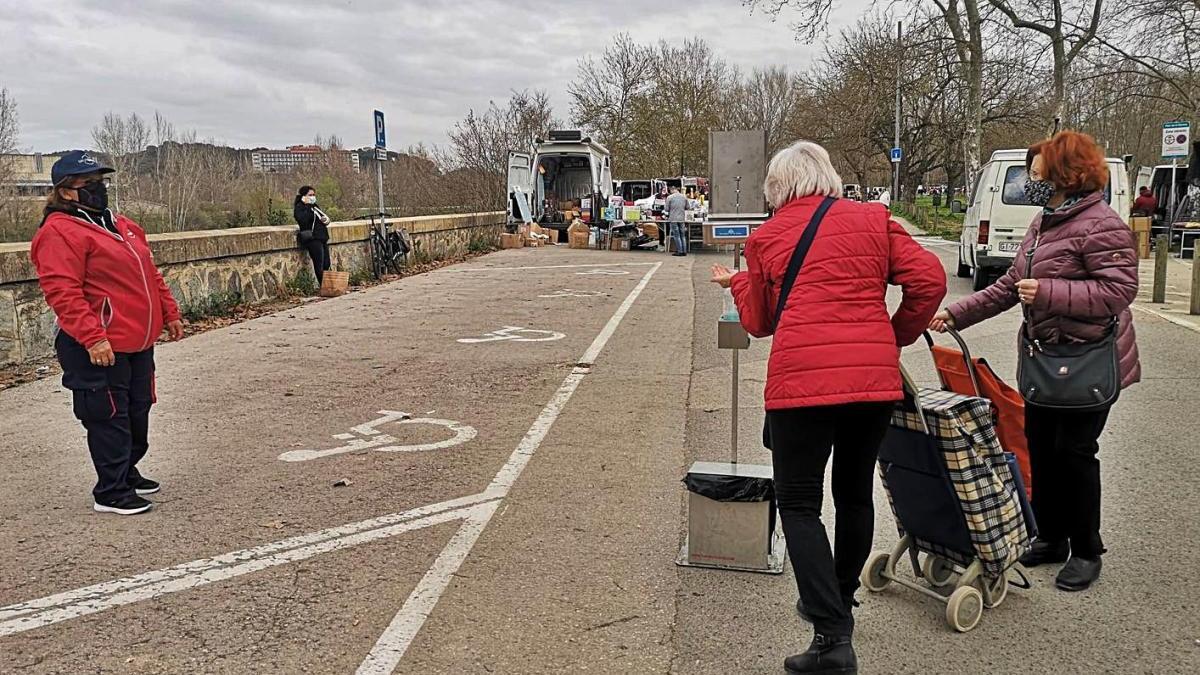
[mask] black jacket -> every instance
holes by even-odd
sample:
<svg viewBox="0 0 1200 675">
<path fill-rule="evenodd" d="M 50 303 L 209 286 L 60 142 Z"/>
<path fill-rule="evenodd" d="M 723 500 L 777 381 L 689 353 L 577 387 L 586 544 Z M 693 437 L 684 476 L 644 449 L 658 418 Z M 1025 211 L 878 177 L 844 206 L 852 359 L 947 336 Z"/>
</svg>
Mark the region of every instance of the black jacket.
<svg viewBox="0 0 1200 675">
<path fill-rule="evenodd" d="M 312 230 L 314 239 L 320 241 L 329 241 L 328 229 L 318 216 L 315 207 L 298 201 L 294 206 L 294 217 L 301 231 L 307 231 Z"/>
</svg>

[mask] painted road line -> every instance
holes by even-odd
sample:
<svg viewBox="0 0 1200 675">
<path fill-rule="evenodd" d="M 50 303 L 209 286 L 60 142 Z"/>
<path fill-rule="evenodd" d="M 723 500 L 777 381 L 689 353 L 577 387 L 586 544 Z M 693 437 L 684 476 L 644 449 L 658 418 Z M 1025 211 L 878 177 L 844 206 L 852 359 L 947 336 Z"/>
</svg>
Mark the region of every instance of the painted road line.
<svg viewBox="0 0 1200 675">
<path fill-rule="evenodd" d="M 1196 332 L 1200 332 L 1200 316 L 1196 316 L 1193 320 L 1189 320 L 1182 317 L 1194 316 L 1183 312 L 1176 314 L 1152 309 L 1140 304 L 1135 303 L 1130 306 L 1136 310 L 1155 316 L 1176 325 Z"/>
<path fill-rule="evenodd" d="M 461 269 L 451 268 L 446 268 L 442 271 L 451 272 L 484 272 L 538 270 L 567 269 L 637 266 L 660 266 L 663 262 L 636 262 L 589 264 L 572 264 L 537 266 L 507 267 L 477 268 L 465 268 Z"/>
<path fill-rule="evenodd" d="M 124 605 L 246 574 L 273 566 L 301 560 L 323 553 L 466 517 L 471 507 L 502 497 L 501 493 L 485 492 L 306 534 L 259 546 L 61 593 L 30 601 L 0 608 L 0 637 L 18 633 Z"/>
<path fill-rule="evenodd" d="M 502 500 L 519 477 L 567 404 L 624 318 L 662 263 L 655 264 L 631 291 L 548 402 L 504 465 L 497 473 L 485 493 L 501 495 L 500 499 L 480 506 L 467 518 L 378 640 L 358 670 L 359 675 L 387 675 L 394 671 L 459 568 L 465 560 Z"/>
</svg>

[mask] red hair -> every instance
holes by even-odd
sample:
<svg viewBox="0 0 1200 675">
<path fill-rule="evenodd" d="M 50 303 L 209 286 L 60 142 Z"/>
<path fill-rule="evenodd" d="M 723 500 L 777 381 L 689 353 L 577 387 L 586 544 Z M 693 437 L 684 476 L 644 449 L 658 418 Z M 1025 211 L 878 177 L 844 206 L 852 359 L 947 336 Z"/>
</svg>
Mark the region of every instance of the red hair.
<svg viewBox="0 0 1200 675">
<path fill-rule="evenodd" d="M 1030 169 L 1034 157 L 1041 155 L 1043 159 L 1043 178 L 1052 182 L 1058 191 L 1067 194 L 1080 194 L 1102 190 L 1109 181 L 1109 171 L 1104 153 L 1092 137 L 1083 133 L 1072 131 L 1061 131 L 1049 139 L 1038 143 L 1028 149 L 1025 168 Z"/>
</svg>

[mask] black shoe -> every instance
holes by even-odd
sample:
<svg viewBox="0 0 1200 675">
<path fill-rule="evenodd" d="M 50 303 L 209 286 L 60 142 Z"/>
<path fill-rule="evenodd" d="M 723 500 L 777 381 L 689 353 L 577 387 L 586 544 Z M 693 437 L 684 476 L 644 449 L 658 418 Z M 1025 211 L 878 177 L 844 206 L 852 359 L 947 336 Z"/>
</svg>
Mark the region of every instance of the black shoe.
<svg viewBox="0 0 1200 675">
<path fill-rule="evenodd" d="M 1067 562 L 1069 555 L 1069 542 L 1065 540 L 1058 542 L 1046 541 L 1039 539 L 1034 542 L 1030 551 L 1020 558 L 1019 562 L 1028 568 L 1046 564 Z"/>
<path fill-rule="evenodd" d="M 670 254 L 675 257 L 681 257 L 686 255 L 686 254 L 679 252 L 673 252 L 675 253 Z"/>
<path fill-rule="evenodd" d="M 153 503 L 135 495 L 130 495 L 125 497 L 110 501 L 103 502 L 97 501 L 94 504 L 94 511 L 104 513 L 112 513 L 120 515 L 133 515 L 142 513 L 148 511 L 153 507 Z"/>
<path fill-rule="evenodd" d="M 787 658 L 784 665 L 787 672 L 793 674 L 824 675 L 855 675 L 857 671 L 857 660 L 849 636 L 830 637 L 817 633 L 807 651 Z"/>
<path fill-rule="evenodd" d="M 1100 557 L 1095 558 L 1071 557 L 1060 571 L 1055 580 L 1056 586 L 1061 590 L 1073 592 L 1086 590 L 1098 579 L 1102 566 L 1102 561 Z"/>
<path fill-rule="evenodd" d="M 144 477 L 139 477 L 131 482 L 131 487 L 134 488 L 137 495 L 149 495 L 159 492 L 161 486 L 158 482 Z"/>
</svg>

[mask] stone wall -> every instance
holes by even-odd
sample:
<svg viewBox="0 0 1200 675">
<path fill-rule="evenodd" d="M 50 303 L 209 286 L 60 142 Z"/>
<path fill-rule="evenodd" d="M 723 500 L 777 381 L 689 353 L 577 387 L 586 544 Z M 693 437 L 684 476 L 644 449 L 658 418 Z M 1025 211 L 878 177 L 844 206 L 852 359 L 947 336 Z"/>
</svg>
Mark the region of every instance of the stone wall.
<svg viewBox="0 0 1200 675">
<path fill-rule="evenodd" d="M 260 303 L 284 295 L 288 284 L 305 270 L 311 272 L 311 264 L 306 254 L 296 246 L 295 226 L 238 228 L 154 235 L 148 236 L 156 261 L 181 307 L 201 305 L 216 297 L 236 292 L 248 303 Z M 29 260 L 29 243 L 0 244 L 0 366 L 19 364 L 52 354 L 54 317 L 44 301 L 33 266 Z M 495 245 L 506 218 L 503 212 L 492 212 L 441 216 L 389 219 L 389 223 L 408 230 L 414 242 L 413 260 L 439 260 L 468 252 L 474 245 Z M 330 243 L 334 269 L 364 273 L 371 267 L 367 220 L 330 224 Z"/>
</svg>

